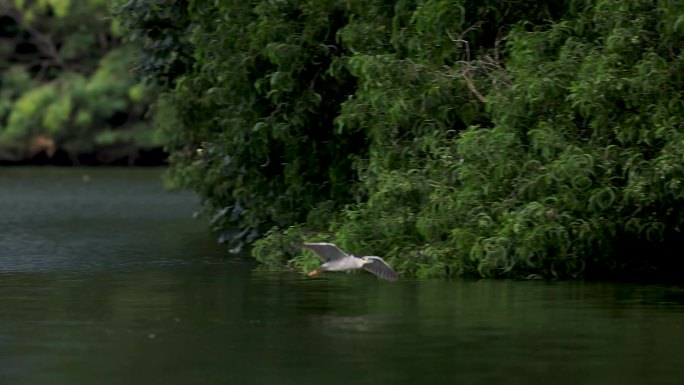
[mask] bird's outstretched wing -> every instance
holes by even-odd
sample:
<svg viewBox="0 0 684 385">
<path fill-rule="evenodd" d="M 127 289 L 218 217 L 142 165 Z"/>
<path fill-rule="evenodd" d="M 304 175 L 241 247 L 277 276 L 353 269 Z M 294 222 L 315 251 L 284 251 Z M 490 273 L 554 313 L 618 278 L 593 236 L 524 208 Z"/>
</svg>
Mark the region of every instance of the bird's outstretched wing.
<svg viewBox="0 0 684 385">
<path fill-rule="evenodd" d="M 305 248 L 311 250 L 321 257 L 325 262 L 328 262 L 345 258 L 350 256 L 335 245 L 331 243 L 298 243 L 294 245 L 299 248 Z"/>
<path fill-rule="evenodd" d="M 376 256 L 368 256 L 367 259 L 372 261 L 363 265 L 364 269 L 381 278 L 390 281 L 397 281 L 399 278 L 395 271 L 381 258 Z"/>
</svg>

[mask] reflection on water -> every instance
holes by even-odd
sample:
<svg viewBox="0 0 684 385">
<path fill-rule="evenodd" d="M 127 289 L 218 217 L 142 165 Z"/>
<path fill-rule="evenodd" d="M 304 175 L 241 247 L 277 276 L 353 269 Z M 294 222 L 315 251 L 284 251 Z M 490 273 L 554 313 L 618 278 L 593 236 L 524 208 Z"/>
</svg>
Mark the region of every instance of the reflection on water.
<svg viewBox="0 0 684 385">
<path fill-rule="evenodd" d="M 0 207 L 2 226 L 0 241 L 4 252 L 0 264 L 0 272 L 72 270 L 124 267 L 133 268 L 142 264 L 185 263 L 185 255 L 195 253 L 217 253 L 217 248 L 200 250 L 209 238 L 202 224 L 190 218 L 195 208 L 194 200 L 186 194 L 162 194 L 159 177 L 161 170 L 136 170 L 114 169 L 101 170 L 75 169 L 29 169 L 3 168 L 0 172 Z M 86 173 L 91 176 L 87 183 L 82 178 Z M 193 242 L 199 238 L 203 242 Z"/>
<path fill-rule="evenodd" d="M 212 383 L 251 384 L 576 384 L 681 384 L 684 372 L 680 363 L 684 349 L 684 289 L 673 286 L 495 281 L 458 281 L 452 282 L 405 280 L 393 284 L 381 281 L 368 274 L 329 274 L 313 280 L 301 274 L 255 271 L 245 261 L 227 259 L 200 222 L 190 219 L 196 200 L 185 194 L 163 194 L 155 170 L 94 170 L 88 183 L 81 181 L 82 170 L 0 169 L 0 210 L 3 225 L 0 234 L 0 384 L 165 384 Z"/>
</svg>

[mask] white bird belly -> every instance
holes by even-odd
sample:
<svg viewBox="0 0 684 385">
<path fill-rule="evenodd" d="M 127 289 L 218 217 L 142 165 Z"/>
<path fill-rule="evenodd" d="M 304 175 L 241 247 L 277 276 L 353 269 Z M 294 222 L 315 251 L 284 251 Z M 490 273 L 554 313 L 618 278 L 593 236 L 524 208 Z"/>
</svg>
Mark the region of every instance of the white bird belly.
<svg viewBox="0 0 684 385">
<path fill-rule="evenodd" d="M 347 258 L 339 260 L 327 262 L 322 265 L 322 268 L 328 271 L 343 271 L 353 269 L 358 269 L 362 267 L 363 263 L 361 259 L 355 258 Z"/>
</svg>

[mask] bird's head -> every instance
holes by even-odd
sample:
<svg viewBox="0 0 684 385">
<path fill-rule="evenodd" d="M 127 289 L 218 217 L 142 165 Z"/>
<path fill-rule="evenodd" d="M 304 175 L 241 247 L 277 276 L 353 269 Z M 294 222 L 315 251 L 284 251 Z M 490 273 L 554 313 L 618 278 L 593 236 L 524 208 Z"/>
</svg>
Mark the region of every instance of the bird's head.
<svg viewBox="0 0 684 385">
<path fill-rule="evenodd" d="M 366 256 L 362 256 L 364 257 L 361 257 L 362 262 L 364 265 L 367 264 L 374 262 L 373 261 L 367 257 Z"/>
</svg>

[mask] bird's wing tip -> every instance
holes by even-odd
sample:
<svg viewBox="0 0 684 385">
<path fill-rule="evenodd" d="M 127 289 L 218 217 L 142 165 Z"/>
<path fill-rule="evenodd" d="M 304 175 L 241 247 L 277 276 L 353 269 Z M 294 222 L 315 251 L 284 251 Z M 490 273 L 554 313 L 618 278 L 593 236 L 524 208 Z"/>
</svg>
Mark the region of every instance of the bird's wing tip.
<svg viewBox="0 0 684 385">
<path fill-rule="evenodd" d="M 395 281 L 399 280 L 398 274 L 392 269 L 390 265 L 385 262 L 382 258 L 375 256 L 367 257 L 374 262 L 363 266 L 364 269 L 381 278 L 388 281 Z"/>
</svg>

